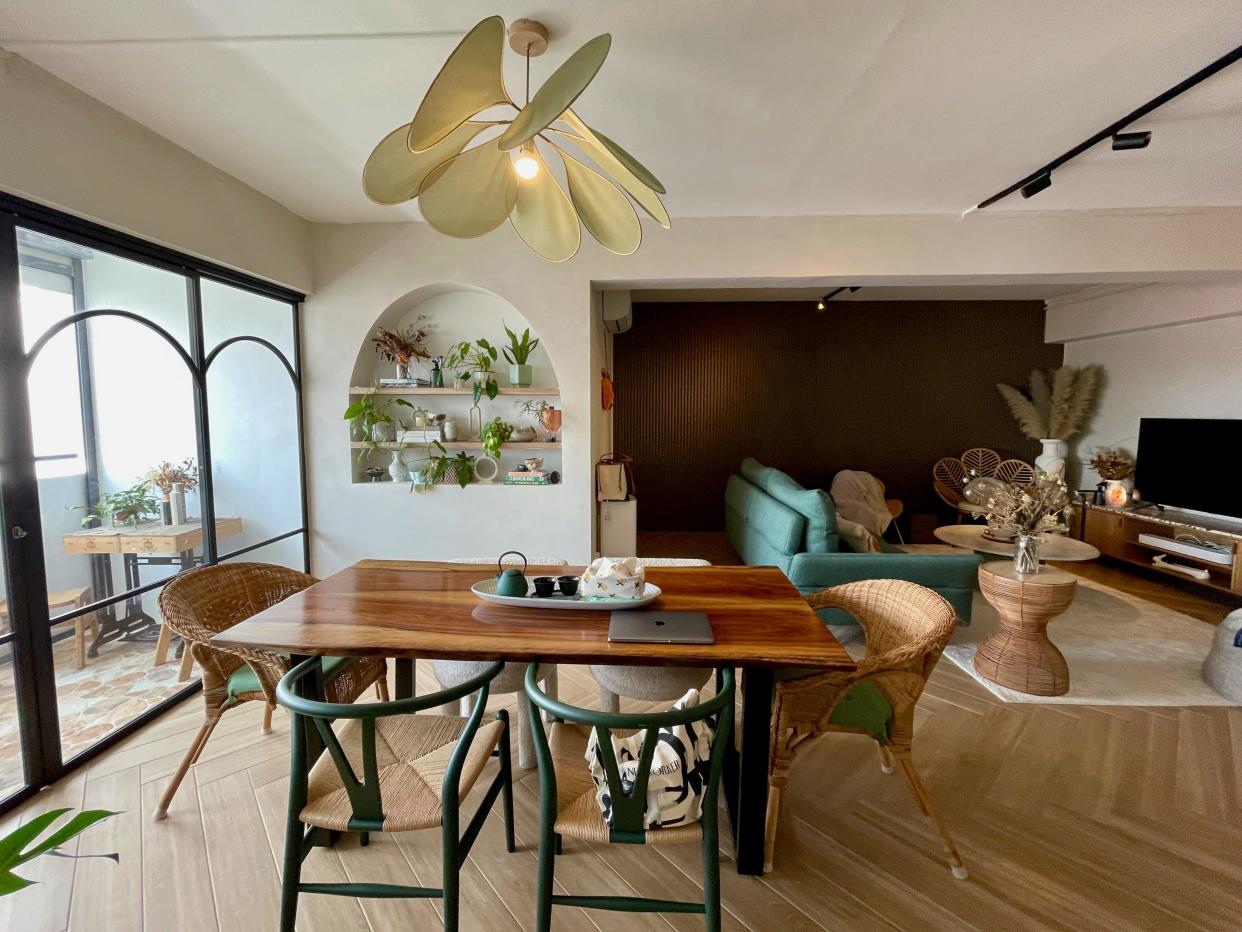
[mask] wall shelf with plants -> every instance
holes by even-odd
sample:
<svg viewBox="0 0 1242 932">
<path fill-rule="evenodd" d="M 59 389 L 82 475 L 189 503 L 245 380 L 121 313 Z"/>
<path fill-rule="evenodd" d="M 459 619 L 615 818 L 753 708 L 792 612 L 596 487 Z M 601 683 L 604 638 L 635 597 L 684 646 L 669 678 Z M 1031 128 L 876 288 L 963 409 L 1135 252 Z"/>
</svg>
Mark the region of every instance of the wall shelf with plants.
<svg viewBox="0 0 1242 932">
<path fill-rule="evenodd" d="M 374 378 L 373 385 L 350 385 L 344 419 L 349 422 L 354 484 L 405 484 L 428 490 L 442 485 L 501 484 L 555 484 L 559 482 L 561 412 L 556 402 L 559 392 L 549 360 L 528 327 L 511 328 L 501 320 L 492 319 L 504 335 L 504 341 L 483 337 L 458 338 L 481 328 L 479 319 L 465 324 L 454 315 L 408 314 L 393 327 L 380 327 L 368 343 L 375 355 L 362 348 L 352 381 Z"/>
</svg>

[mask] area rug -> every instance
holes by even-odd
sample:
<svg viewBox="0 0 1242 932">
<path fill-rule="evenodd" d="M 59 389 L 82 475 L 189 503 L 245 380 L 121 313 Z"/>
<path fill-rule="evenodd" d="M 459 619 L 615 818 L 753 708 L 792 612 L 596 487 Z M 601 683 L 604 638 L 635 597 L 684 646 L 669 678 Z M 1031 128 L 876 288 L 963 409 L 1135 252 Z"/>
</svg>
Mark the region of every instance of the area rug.
<svg viewBox="0 0 1242 932">
<path fill-rule="evenodd" d="M 1059 698 L 1031 696 L 989 682 L 977 674 L 972 663 L 978 646 L 999 625 L 996 611 L 976 591 L 971 626 L 959 628 L 944 655 L 1001 700 L 1009 702 L 1144 706 L 1209 706 L 1234 704 L 1214 691 L 1202 679 L 1199 671 L 1211 645 L 1215 626 L 1081 577 L 1071 608 L 1050 623 L 1047 634 L 1067 659 L 1070 672 L 1070 691 Z"/>
</svg>

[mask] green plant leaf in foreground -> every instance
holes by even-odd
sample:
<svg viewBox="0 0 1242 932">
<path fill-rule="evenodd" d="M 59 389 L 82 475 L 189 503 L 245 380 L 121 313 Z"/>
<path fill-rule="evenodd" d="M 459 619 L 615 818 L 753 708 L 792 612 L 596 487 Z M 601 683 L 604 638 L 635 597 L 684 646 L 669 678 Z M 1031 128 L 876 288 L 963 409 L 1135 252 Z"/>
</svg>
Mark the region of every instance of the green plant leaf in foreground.
<svg viewBox="0 0 1242 932">
<path fill-rule="evenodd" d="M 30 820 L 0 839 L 0 897 L 28 887 L 32 882 L 14 873 L 13 869 L 43 854 L 60 854 L 57 849 L 93 825 L 117 813 L 106 810 L 85 810 L 75 815 L 59 828 L 40 841 L 35 841 L 70 809 L 62 808 L 44 813 Z M 118 860 L 117 855 L 105 855 Z"/>
</svg>

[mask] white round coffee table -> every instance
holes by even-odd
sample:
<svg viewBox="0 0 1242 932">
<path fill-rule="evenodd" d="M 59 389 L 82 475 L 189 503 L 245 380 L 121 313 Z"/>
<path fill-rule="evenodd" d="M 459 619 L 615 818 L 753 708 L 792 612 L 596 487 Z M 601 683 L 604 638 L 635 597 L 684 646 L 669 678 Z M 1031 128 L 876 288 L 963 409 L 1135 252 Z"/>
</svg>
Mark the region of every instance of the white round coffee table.
<svg viewBox="0 0 1242 932">
<path fill-rule="evenodd" d="M 987 527 L 978 525 L 949 525 L 936 528 L 934 534 L 941 541 L 958 547 L 992 555 L 1013 557 L 1014 553 L 1014 543 L 992 540 L 984 536 Z M 1082 541 L 1062 535 L 1044 534 L 1040 543 L 1039 556 L 1041 561 L 1056 562 L 1070 562 L 1096 559 L 1100 554 L 1097 548 Z"/>
</svg>

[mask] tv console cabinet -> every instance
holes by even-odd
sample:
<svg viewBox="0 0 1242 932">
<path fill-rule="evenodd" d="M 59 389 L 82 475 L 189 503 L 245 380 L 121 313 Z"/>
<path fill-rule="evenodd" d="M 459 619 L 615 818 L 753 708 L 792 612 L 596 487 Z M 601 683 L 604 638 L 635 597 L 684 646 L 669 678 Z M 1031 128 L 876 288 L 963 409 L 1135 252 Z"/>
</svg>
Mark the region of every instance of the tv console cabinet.
<svg viewBox="0 0 1242 932">
<path fill-rule="evenodd" d="M 1084 504 L 1080 536 L 1106 556 L 1180 579 L 1185 582 L 1236 595 L 1242 595 L 1242 523 L 1169 509 L 1159 510 L 1154 506 L 1131 509 L 1111 509 L 1104 506 Z M 1140 534 L 1172 539 L 1180 535 L 1190 535 L 1202 541 L 1220 545 L 1228 549 L 1230 565 L 1181 553 L 1175 553 L 1139 540 Z M 1209 578 L 1201 580 L 1152 563 L 1152 558 L 1163 553 L 1178 563 L 1207 571 Z"/>
</svg>

